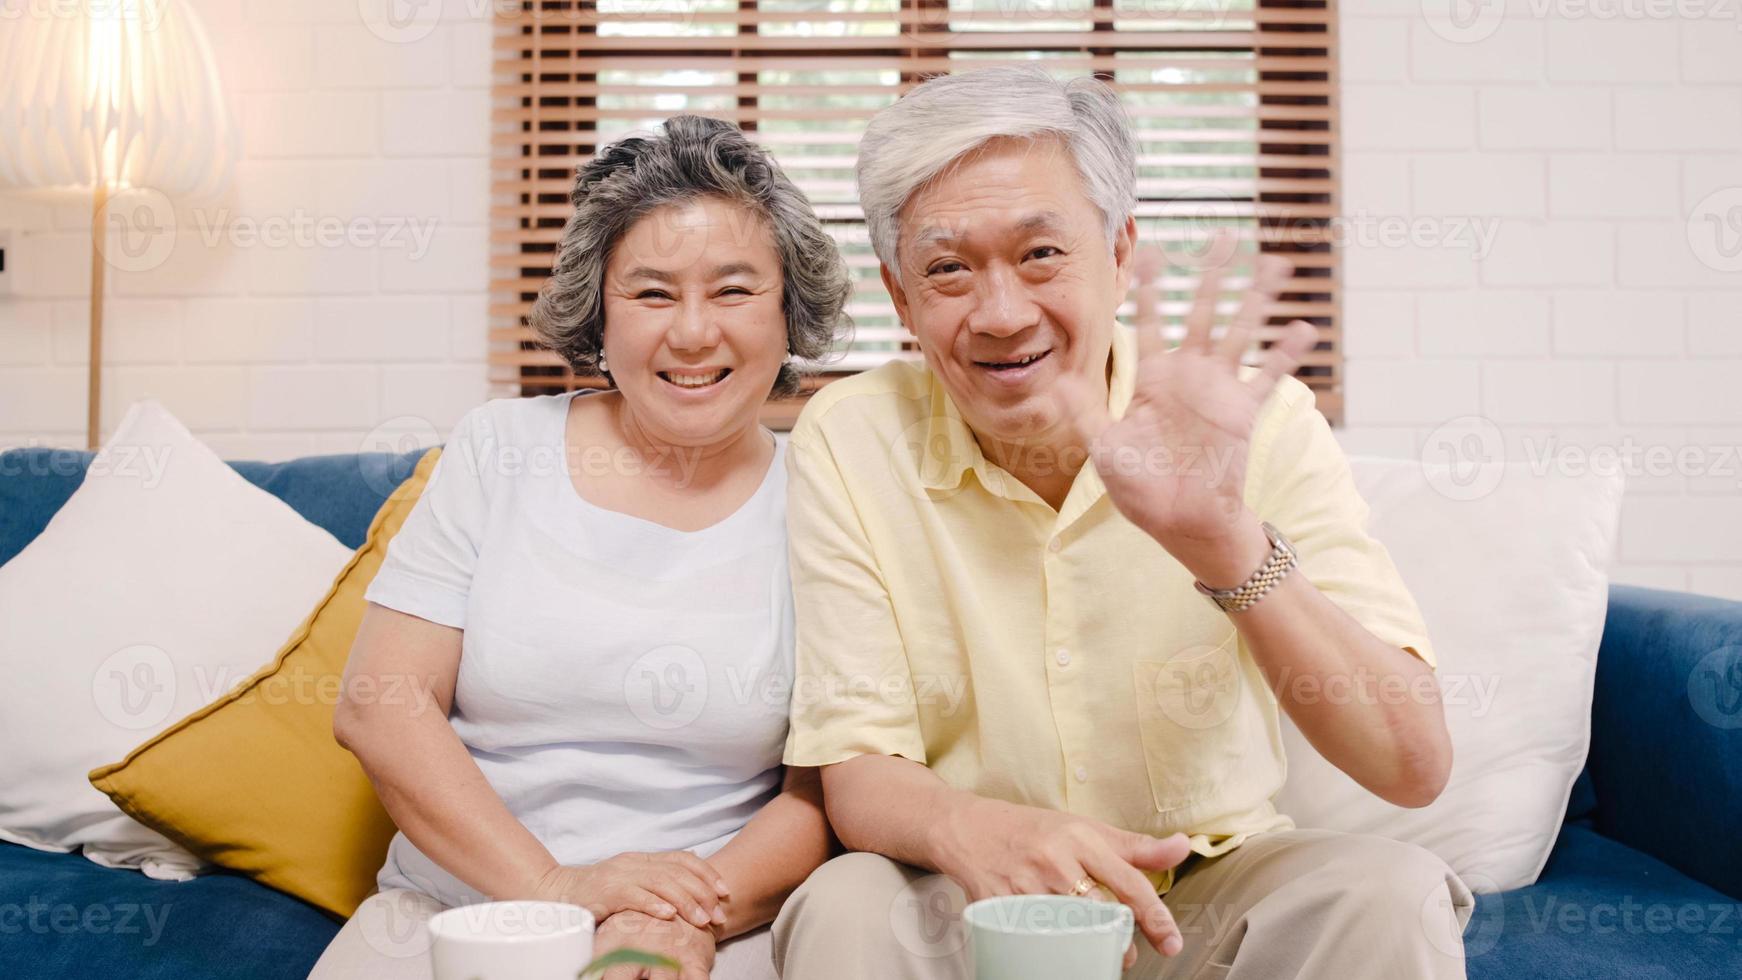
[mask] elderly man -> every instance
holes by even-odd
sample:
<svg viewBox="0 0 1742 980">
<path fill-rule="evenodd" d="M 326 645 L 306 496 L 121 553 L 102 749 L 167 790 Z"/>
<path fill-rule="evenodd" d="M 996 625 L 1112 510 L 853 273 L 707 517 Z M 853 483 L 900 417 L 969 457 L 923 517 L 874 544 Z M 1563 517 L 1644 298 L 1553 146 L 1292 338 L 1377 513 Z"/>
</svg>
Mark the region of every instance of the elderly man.
<svg viewBox="0 0 1742 980">
<path fill-rule="evenodd" d="M 1429 804 L 1447 781 L 1451 755 L 1421 616 L 1383 548 L 1363 532 L 1364 505 L 1309 389 L 1289 376 L 1316 335 L 1298 320 L 1249 369 L 1239 365 L 1290 269 L 1281 259 L 1259 261 L 1238 314 L 1216 332 L 1217 274 L 1203 277 L 1179 349 L 1167 350 L 1155 319 L 1153 289 L 1139 289 L 1143 322 L 1132 337 L 1114 319 L 1135 273 L 1135 146 L 1115 94 L 1096 80 L 1057 81 L 1035 69 L 987 69 L 929 81 L 874 118 L 861 145 L 858 178 L 871 238 L 897 311 L 924 354 L 924 367 L 898 363 L 830 386 L 814 398 L 791 433 L 789 518 L 799 661 L 786 763 L 822 767 L 828 815 L 850 853 L 824 864 L 788 902 L 775 926 L 777 960 L 787 978 L 956 978 L 968 972 L 961 926 L 950 921 L 966 899 L 1022 893 L 1103 894 L 1132 906 L 1143 938 L 1127 955 L 1128 977 L 1463 977 L 1460 935 L 1471 897 L 1451 869 L 1424 849 L 1380 838 L 1295 829 L 1269 802 L 1284 780 L 1279 705 L 1324 756 L 1374 793 L 1402 807 Z"/>
</svg>

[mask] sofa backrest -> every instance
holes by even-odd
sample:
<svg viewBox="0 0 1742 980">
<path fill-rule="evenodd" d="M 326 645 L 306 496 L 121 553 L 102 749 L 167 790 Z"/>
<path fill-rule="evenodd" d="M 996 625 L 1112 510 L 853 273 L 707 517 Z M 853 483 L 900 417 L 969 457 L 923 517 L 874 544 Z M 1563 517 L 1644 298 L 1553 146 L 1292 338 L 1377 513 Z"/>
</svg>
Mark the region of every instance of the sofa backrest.
<svg viewBox="0 0 1742 980">
<path fill-rule="evenodd" d="M 1593 701 L 1593 726 L 1587 773 L 1596 804 L 1589 815 L 1600 833 L 1654 856 L 1728 895 L 1742 897 L 1742 662 L 1742 603 L 1709 597 L 1616 585 L 1611 590 Z"/>
<path fill-rule="evenodd" d="M 360 547 L 372 518 L 393 489 L 411 473 L 424 450 L 401 453 L 363 453 L 305 457 L 282 462 L 233 461 L 229 464 L 243 477 L 286 502 L 308 520 L 327 530 L 348 548 Z M 0 564 L 4 564 L 31 542 L 83 481 L 94 454 L 86 451 L 32 447 L 0 452 Z"/>
<path fill-rule="evenodd" d="M 1742 809 L 1742 603 L 1672 592 L 1613 586 L 1598 663 L 1590 756 L 1568 812 L 1571 819 L 1589 817 L 1601 833 L 1651 854 L 1727 894 L 1742 896 L 1742 835 L 1736 832 Z M 374 514 L 394 488 L 411 473 L 423 450 L 400 453 L 369 453 L 306 457 L 278 463 L 234 461 L 229 464 L 242 476 L 281 499 L 350 548 L 360 547 Z M 77 450 L 25 448 L 0 453 L 0 565 L 11 559 L 37 536 L 83 480 L 93 454 Z"/>
</svg>

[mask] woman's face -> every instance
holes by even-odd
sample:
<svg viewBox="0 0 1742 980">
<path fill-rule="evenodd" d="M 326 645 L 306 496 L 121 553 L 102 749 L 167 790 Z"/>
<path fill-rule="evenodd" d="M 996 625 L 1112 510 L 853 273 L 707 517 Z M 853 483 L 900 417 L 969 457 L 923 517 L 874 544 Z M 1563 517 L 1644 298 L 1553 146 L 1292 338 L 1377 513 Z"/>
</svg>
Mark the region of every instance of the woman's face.
<svg viewBox="0 0 1742 980">
<path fill-rule="evenodd" d="M 654 210 L 640 219 L 619 239 L 605 271 L 603 348 L 609 370 L 640 430 L 667 445 L 703 446 L 723 441 L 756 424 L 760 408 L 772 389 L 787 351 L 786 325 L 782 307 L 783 273 L 771 230 L 757 214 L 729 201 L 707 197 Z"/>
</svg>

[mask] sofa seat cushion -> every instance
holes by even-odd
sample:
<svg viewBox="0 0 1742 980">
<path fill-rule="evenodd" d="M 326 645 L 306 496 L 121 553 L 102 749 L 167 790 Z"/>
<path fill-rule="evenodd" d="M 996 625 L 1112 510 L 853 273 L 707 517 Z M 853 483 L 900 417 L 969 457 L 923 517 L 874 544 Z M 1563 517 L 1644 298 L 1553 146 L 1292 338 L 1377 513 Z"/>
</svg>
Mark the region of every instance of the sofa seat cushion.
<svg viewBox="0 0 1742 980">
<path fill-rule="evenodd" d="M 1502 893 L 1478 895 L 1476 910 L 1464 934 L 1469 980 L 1528 978 L 1535 980 L 1688 980 L 1742 976 L 1742 904 L 1649 856 L 1603 836 L 1581 823 L 1564 826 L 1546 868 L 1535 885 Z"/>
<path fill-rule="evenodd" d="M 123 977 L 136 980 L 304 980 L 340 924 L 311 906 L 235 874 L 216 873 L 181 882 L 158 881 L 135 871 L 104 868 L 77 854 L 51 853 L 0 842 L 0 976 L 12 980 L 65 980 L 72 977 Z"/>
</svg>

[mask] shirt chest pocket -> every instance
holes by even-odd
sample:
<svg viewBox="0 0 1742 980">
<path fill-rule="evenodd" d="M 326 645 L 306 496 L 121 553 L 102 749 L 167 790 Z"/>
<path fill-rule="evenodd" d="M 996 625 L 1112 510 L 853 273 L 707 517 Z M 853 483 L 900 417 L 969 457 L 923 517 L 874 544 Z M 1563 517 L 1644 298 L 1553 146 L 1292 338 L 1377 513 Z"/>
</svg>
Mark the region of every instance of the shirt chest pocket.
<svg viewBox="0 0 1742 980">
<path fill-rule="evenodd" d="M 1188 810 L 1205 816 L 1234 811 L 1258 803 L 1281 785 L 1281 764 L 1270 733 L 1269 692 L 1262 689 L 1261 675 L 1241 655 L 1237 633 L 1230 629 L 1220 643 L 1195 645 L 1167 658 L 1141 659 L 1133 662 L 1134 682 L 1144 755 L 1156 809 L 1161 815 Z"/>
</svg>

